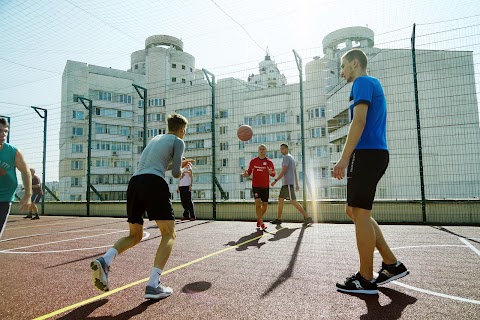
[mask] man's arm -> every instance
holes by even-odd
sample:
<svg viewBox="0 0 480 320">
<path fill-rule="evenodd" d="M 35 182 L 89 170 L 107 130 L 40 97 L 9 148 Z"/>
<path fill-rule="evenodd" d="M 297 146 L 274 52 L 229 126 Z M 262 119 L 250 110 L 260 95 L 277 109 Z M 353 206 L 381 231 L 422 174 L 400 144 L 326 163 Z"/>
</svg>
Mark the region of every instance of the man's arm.
<svg viewBox="0 0 480 320">
<path fill-rule="evenodd" d="M 282 169 L 280 173 L 276 178 L 271 184 L 272 188 L 276 183 L 277 181 L 281 179 L 286 172 L 288 168 L 288 166 L 282 166 Z"/>
<path fill-rule="evenodd" d="M 190 183 L 189 190 L 192 191 L 193 179 L 193 171 L 191 170 L 189 170 L 188 173 L 190 176 Z"/>
<path fill-rule="evenodd" d="M 297 168 L 295 164 L 294 169 L 294 174 L 295 182 L 295 186 L 298 192 L 299 186 L 299 185 L 297 173 Z"/>
<path fill-rule="evenodd" d="M 21 173 L 23 183 L 25 191 L 24 195 L 20 202 L 20 210 L 28 210 L 31 204 L 32 188 L 32 179 L 30 170 L 27 164 L 24 159 L 23 154 L 18 150 L 16 154 L 15 161 L 15 166 Z"/>
<path fill-rule="evenodd" d="M 244 177 L 248 177 L 252 174 L 253 168 L 253 159 L 252 159 L 249 164 L 249 168 L 247 170 L 246 169 L 242 175 Z"/>
<path fill-rule="evenodd" d="M 348 165 L 349 159 L 355 148 L 362 134 L 366 124 L 366 119 L 368 108 L 368 104 L 359 104 L 354 107 L 354 113 L 353 120 L 350 126 L 345 145 L 341 157 L 337 163 L 334 167 L 334 177 L 338 179 L 343 179 L 345 173 L 345 169 Z"/>
</svg>

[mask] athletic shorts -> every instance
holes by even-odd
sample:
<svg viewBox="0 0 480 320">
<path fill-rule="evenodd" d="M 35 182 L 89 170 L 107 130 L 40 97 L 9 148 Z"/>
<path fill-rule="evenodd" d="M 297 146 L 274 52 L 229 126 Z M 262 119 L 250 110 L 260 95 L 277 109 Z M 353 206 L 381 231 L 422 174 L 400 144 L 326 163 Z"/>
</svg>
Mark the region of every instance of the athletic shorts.
<svg viewBox="0 0 480 320">
<path fill-rule="evenodd" d="M 0 239 L 1 239 L 7 220 L 10 212 L 11 204 L 10 202 L 0 202 Z"/>
<path fill-rule="evenodd" d="M 269 188 L 257 187 L 252 187 L 252 192 L 255 200 L 256 199 L 261 199 L 262 202 L 268 202 L 269 196 Z"/>
<path fill-rule="evenodd" d="M 42 197 L 42 195 L 40 194 L 32 194 L 31 201 L 33 203 L 39 203 Z"/>
<path fill-rule="evenodd" d="M 293 185 L 283 185 L 281 188 L 280 192 L 279 197 L 288 200 L 296 200 L 295 190 Z"/>
<path fill-rule="evenodd" d="M 134 176 L 130 179 L 127 191 L 127 210 L 128 222 L 130 223 L 143 225 L 143 216 L 146 211 L 149 221 L 156 220 L 175 220 L 174 214 L 170 197 L 170 190 L 165 180 L 159 176 L 151 174 L 145 174 L 143 175 Z"/>
<path fill-rule="evenodd" d="M 347 168 L 347 206 L 371 210 L 373 203 L 375 197 L 376 187 L 379 181 L 384 174 L 388 166 L 389 160 L 389 154 L 387 150 L 370 149 L 360 149 L 354 151 L 350 158 L 349 164 Z"/>
</svg>

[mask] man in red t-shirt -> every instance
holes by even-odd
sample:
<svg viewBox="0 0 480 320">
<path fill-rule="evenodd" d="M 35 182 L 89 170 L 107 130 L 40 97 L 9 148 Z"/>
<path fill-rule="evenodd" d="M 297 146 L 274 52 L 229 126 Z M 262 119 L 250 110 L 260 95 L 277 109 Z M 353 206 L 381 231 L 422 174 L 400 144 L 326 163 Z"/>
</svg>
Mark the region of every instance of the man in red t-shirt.
<svg viewBox="0 0 480 320">
<path fill-rule="evenodd" d="M 273 162 L 268 158 L 266 157 L 267 149 L 265 145 L 261 144 L 258 149 L 258 157 L 256 157 L 250 161 L 249 168 L 243 173 L 243 177 L 249 177 L 253 172 L 252 183 L 252 190 L 255 200 L 257 220 L 257 228 L 266 229 L 266 228 L 263 222 L 263 216 L 267 209 L 268 204 L 270 180 L 269 176 L 273 177 L 276 175 Z"/>
</svg>

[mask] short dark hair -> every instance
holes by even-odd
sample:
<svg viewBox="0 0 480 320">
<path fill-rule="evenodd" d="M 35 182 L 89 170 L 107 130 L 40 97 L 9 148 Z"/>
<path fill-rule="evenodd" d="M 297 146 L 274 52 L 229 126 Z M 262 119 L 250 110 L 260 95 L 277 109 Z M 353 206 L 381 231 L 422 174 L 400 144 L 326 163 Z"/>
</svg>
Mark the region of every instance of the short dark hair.
<svg viewBox="0 0 480 320">
<path fill-rule="evenodd" d="M 9 126 L 8 122 L 6 118 L 0 117 L 0 124 L 1 124 L 7 128 L 9 127 Z"/>
<path fill-rule="evenodd" d="M 183 116 L 179 114 L 172 114 L 168 116 L 167 120 L 168 126 L 168 130 L 173 132 L 177 131 L 188 124 L 188 123 L 187 119 Z"/>
<path fill-rule="evenodd" d="M 350 62 L 356 59 L 359 61 L 360 65 L 361 68 L 365 70 L 367 67 L 368 60 L 366 55 L 362 50 L 358 49 L 352 49 L 348 51 L 342 56 L 342 59 L 344 59 Z"/>
<path fill-rule="evenodd" d="M 287 144 L 284 143 L 279 146 L 281 147 L 285 147 L 287 150 L 289 148 Z"/>
</svg>

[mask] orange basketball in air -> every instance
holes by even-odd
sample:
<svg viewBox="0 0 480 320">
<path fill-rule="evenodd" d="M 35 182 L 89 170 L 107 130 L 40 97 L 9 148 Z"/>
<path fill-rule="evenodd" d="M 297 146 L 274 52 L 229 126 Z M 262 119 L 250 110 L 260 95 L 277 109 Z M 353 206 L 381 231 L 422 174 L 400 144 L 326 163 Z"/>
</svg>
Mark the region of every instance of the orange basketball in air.
<svg viewBox="0 0 480 320">
<path fill-rule="evenodd" d="M 247 141 L 251 139 L 253 135 L 253 131 L 251 127 L 247 125 L 243 125 L 238 128 L 237 133 L 238 138 L 242 141 Z"/>
</svg>

